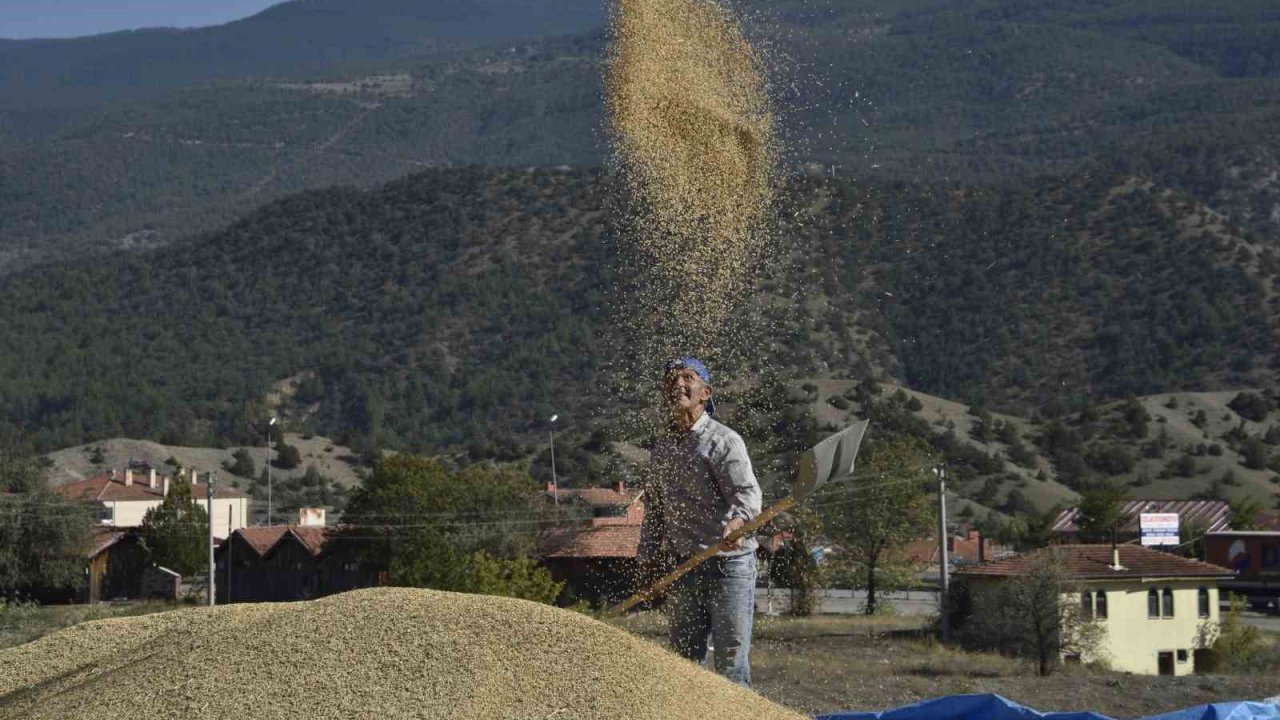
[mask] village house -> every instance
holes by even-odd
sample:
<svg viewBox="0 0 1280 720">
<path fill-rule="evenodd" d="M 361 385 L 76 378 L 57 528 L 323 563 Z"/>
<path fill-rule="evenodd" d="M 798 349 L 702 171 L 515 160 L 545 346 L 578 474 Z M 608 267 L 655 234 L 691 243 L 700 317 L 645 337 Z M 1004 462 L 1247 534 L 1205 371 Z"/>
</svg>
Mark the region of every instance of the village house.
<svg viewBox="0 0 1280 720">
<path fill-rule="evenodd" d="M 99 523 L 104 526 L 127 528 L 140 526 L 147 511 L 161 504 L 174 481 L 174 477 L 158 475 L 154 468 L 150 468 L 144 473 L 128 467 L 122 471 L 114 471 L 57 487 L 55 491 L 66 499 L 97 504 Z M 250 500 L 246 494 L 226 484 L 215 484 L 212 518 L 215 538 L 224 539 L 232 531 L 246 526 Z M 192 486 L 193 500 L 208 512 L 207 489 L 205 483 L 197 481 Z M 188 477 L 185 470 L 181 475 Z"/>
<path fill-rule="evenodd" d="M 1226 531 L 1207 534 L 1205 538 L 1205 555 L 1207 561 L 1226 568 L 1232 573 L 1232 577 L 1222 583 L 1223 589 L 1244 596 L 1252 608 L 1259 610 L 1280 609 L 1280 522 L 1276 522 L 1276 526 L 1271 529 L 1246 531 Z"/>
<path fill-rule="evenodd" d="M 1078 658 L 1085 662 L 1104 660 L 1115 670 L 1140 674 L 1191 675 L 1205 650 L 1202 629 L 1216 628 L 1219 620 L 1218 583 L 1231 574 L 1219 566 L 1127 543 L 1113 548 L 1109 545 L 1059 545 L 962 569 L 956 573 L 975 589 L 1026 575 L 1042 553 L 1052 553 L 1072 585 L 1072 593 L 1063 595 L 1060 602 L 1080 604 L 1085 619 L 1100 623 L 1105 632 L 1094 657 Z"/>
<path fill-rule="evenodd" d="M 91 529 L 87 545 L 83 551 L 85 566 L 83 580 L 72 587 L 32 587 L 23 589 L 24 595 L 43 604 L 86 603 L 130 599 L 177 599 L 181 580 L 177 573 L 158 566 L 152 563 L 136 529 L 99 526 Z"/>
<path fill-rule="evenodd" d="M 103 601 L 125 599 L 162 599 L 176 601 L 179 595 L 181 578 L 178 573 L 156 565 L 148 559 L 148 554 L 136 530 L 108 527 L 98 527 L 93 530 L 93 546 L 88 555 L 87 582 L 78 600 L 93 603 Z"/>
<path fill-rule="evenodd" d="M 637 588 L 639 543 L 645 508 L 641 491 L 619 483 L 612 488 L 557 489 L 548 484 L 546 493 L 551 500 L 566 506 L 566 513 L 581 515 L 586 525 L 570 530 L 553 533 L 544 539 L 544 563 L 555 580 L 566 582 L 568 591 L 576 598 L 598 603 L 611 604 L 625 599 Z"/>
<path fill-rule="evenodd" d="M 237 529 L 215 552 L 215 567 L 219 581 L 216 587 L 219 602 L 258 602 L 307 600 L 320 596 L 318 559 L 326 541 L 326 530 L 322 527 L 270 526 Z"/>
<path fill-rule="evenodd" d="M 356 552 L 325 526 L 324 510 L 314 508 L 301 508 L 297 525 L 239 528 L 215 551 L 215 569 L 219 581 L 216 588 L 218 602 L 278 602 L 311 599 L 349 590 L 386 584 L 385 568 L 374 566 Z"/>
<path fill-rule="evenodd" d="M 1010 555 L 1012 550 L 984 536 L 977 530 L 969 530 L 963 534 L 948 536 L 948 554 L 949 566 L 958 566 L 975 564 Z M 939 546 L 936 534 L 913 541 L 907 547 L 907 553 L 912 563 L 918 567 L 937 566 L 939 557 Z"/>
</svg>

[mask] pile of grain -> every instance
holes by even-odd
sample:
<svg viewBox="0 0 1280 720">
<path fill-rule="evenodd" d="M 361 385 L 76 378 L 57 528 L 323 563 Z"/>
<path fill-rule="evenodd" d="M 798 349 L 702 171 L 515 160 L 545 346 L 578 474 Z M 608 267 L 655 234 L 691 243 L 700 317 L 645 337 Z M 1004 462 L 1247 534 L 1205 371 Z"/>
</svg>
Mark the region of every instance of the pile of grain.
<svg viewBox="0 0 1280 720">
<path fill-rule="evenodd" d="M 347 593 L 312 602 L 196 608 L 141 617 L 90 622 L 0 653 L 0 718 L 225 718 L 229 720 L 289 718 L 609 718 L 794 718 L 798 716 L 648 642 L 579 614 L 520 600 L 422 590 L 381 588 Z"/>
<path fill-rule="evenodd" d="M 626 269 L 639 276 L 629 310 L 641 337 L 633 338 L 639 361 L 649 366 L 672 355 L 690 353 L 715 358 L 725 337 L 725 322 L 742 303 L 749 285 L 750 271 L 766 241 L 774 192 L 775 142 L 771 108 L 760 61 L 728 10 L 711 0 L 618 0 L 613 13 L 607 93 L 609 127 L 617 169 L 626 189 L 628 218 L 624 233 L 634 257 Z"/>
</svg>

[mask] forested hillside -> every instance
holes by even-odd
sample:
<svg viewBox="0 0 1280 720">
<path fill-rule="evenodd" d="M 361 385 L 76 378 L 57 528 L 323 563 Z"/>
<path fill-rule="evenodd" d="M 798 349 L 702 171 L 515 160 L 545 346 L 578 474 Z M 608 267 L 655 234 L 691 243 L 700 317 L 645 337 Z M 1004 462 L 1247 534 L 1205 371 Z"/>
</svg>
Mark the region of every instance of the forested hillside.
<svg viewBox="0 0 1280 720">
<path fill-rule="evenodd" d="M 512 167 L 600 164 L 606 153 L 601 137 L 599 79 L 604 37 L 599 28 L 570 38 L 527 38 L 531 34 L 579 32 L 602 21 L 602 3 L 559 4 L 538 23 L 524 23 L 503 0 L 461 5 L 380 0 L 379 6 L 326 0 L 284 5 L 249 20 L 205 31 L 163 34 L 183 62 L 156 63 L 146 73 L 170 73 L 172 82 L 151 81 L 133 60 L 150 47 L 147 32 L 38 45 L 5 43 L 3 97 L 27 97 L 0 122 L 0 267 L 14 267 L 52 257 L 167 243 L 191 231 L 213 229 L 272 199 L 333 183 L 375 184 L 426 167 L 479 163 Z M 1090 169 L 1148 177 L 1228 215 L 1231 222 L 1263 235 L 1274 235 L 1279 219 L 1280 66 L 1274 41 L 1280 22 L 1273 4 L 1256 0 L 1220 5 L 1081 0 L 1045 4 L 1006 0 L 875 0 L 861 2 L 740 2 L 767 57 L 788 143 L 788 170 L 807 164 L 862 181 L 1003 182 L 1046 176 L 1065 179 Z M 127 99 L 126 84 L 168 89 L 159 97 L 68 113 L 58 103 L 33 100 L 46 91 L 73 95 L 89 84 Z M 282 23 L 324 57 L 304 60 L 278 30 Z"/>
<path fill-rule="evenodd" d="M 279 380 L 296 379 L 291 402 L 314 431 L 411 450 L 521 434 L 554 409 L 584 411 L 609 402 L 594 391 L 610 330 L 616 260 L 606 178 L 588 171 L 501 172 L 471 169 L 422 172 L 372 191 L 334 189 L 304 193 L 267 206 L 222 231 L 156 250 L 46 266 L 9 277 L 0 292 L 0 418 L 31 428 L 46 448 L 120 434 L 192 445 L 252 442 L 266 392 Z M 751 353 L 784 377 L 895 378 L 919 390 L 1022 413 L 1061 413 L 1101 399 L 1175 390 L 1273 384 L 1277 351 L 1277 248 L 1271 242 L 1235 228 L 1178 194 L 1123 176 L 1094 176 L 1010 187 L 891 183 L 883 186 L 820 178 L 797 180 L 788 190 L 795 215 L 783 223 L 781 249 L 761 272 L 753 320 L 770 327 L 767 343 Z"/>
<path fill-rule="evenodd" d="M 340 63 L 371 62 L 407 56 L 428 56 L 453 50 L 498 45 L 510 41 L 581 32 L 600 26 L 605 20 L 605 6 L 597 0 L 378 0 L 297 0 L 281 3 L 248 18 L 217 26 L 192 29 L 154 28 L 63 40 L 0 40 L 0 106 L 1 110 L 72 109 L 123 99 L 136 100 L 169 88 L 251 76 L 288 76 L 320 70 Z"/>
</svg>

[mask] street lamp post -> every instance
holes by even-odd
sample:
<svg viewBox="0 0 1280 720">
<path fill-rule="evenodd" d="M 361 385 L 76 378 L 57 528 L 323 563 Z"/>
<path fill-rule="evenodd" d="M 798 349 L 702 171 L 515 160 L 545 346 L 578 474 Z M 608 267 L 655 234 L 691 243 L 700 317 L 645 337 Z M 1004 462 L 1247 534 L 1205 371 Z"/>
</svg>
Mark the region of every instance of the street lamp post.
<svg viewBox="0 0 1280 720">
<path fill-rule="evenodd" d="M 554 446 L 554 424 L 558 418 L 558 414 L 553 414 L 550 418 L 551 428 L 549 432 L 550 438 L 551 467 L 553 479 L 552 485 L 553 489 L 553 497 L 554 501 L 558 506 L 558 483 L 556 473 Z"/>
<path fill-rule="evenodd" d="M 266 457 L 268 484 L 268 507 L 267 524 L 269 527 L 273 525 L 272 490 L 271 455 L 271 437 L 272 433 L 271 428 L 277 423 L 277 418 L 273 416 L 269 420 L 267 436 Z"/>
</svg>

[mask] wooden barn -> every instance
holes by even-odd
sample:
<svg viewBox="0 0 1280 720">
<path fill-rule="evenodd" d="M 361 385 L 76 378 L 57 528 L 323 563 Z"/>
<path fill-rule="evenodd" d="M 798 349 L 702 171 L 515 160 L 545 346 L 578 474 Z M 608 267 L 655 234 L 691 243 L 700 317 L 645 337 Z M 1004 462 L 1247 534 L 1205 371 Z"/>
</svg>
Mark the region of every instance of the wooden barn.
<svg viewBox="0 0 1280 720">
<path fill-rule="evenodd" d="M 347 550 L 341 540 L 333 538 L 331 531 L 323 527 L 305 526 L 246 527 L 237 530 L 218 549 L 215 556 L 218 579 L 217 589 L 218 602 L 284 602 L 310 599 L 349 590 L 386 584 L 385 569 L 372 566 Z"/>
<path fill-rule="evenodd" d="M 219 582 L 216 587 L 219 602 L 249 602 L 305 600 L 320 596 L 318 557 L 324 545 L 326 530 L 318 527 L 273 526 L 242 528 L 232 533 L 216 552 L 215 559 Z"/>
</svg>

